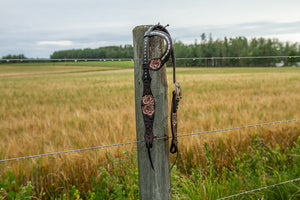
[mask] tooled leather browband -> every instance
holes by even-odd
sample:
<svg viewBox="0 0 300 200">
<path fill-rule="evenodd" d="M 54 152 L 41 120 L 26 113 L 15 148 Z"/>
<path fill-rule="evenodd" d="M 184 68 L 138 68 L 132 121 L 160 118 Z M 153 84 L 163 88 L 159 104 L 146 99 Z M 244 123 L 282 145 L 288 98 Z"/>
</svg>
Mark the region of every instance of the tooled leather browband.
<svg viewBox="0 0 300 200">
<path fill-rule="evenodd" d="M 170 119 L 171 123 L 172 139 L 170 151 L 172 153 L 178 153 L 177 136 L 177 113 L 179 101 L 182 99 L 182 95 L 180 86 L 178 82 L 176 82 L 175 69 L 175 58 L 174 51 L 171 38 L 169 33 L 165 27 L 159 24 L 150 27 L 144 34 L 143 53 L 143 73 L 142 77 L 143 83 L 143 93 L 141 105 L 142 111 L 145 127 L 145 141 L 148 152 L 148 154 L 152 169 L 154 169 L 150 151 L 153 145 L 154 134 L 153 131 L 153 125 L 155 114 L 155 99 L 152 93 L 151 88 L 151 81 L 150 70 L 155 71 L 160 70 L 163 65 L 168 61 L 171 55 L 173 67 L 173 80 L 175 89 L 172 93 L 172 97 L 171 114 Z M 153 37 L 156 36 L 163 38 L 166 44 L 166 48 L 159 58 L 155 58 L 149 59 L 149 54 L 148 50 L 149 44 L 149 38 Z"/>
</svg>

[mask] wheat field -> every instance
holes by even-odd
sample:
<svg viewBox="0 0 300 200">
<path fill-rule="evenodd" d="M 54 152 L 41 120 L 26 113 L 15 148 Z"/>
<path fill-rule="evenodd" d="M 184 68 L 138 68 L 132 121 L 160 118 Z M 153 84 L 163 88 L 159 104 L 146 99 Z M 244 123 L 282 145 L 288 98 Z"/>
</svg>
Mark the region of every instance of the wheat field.
<svg viewBox="0 0 300 200">
<path fill-rule="evenodd" d="M 122 65 L 94 63 L 89 65 L 80 63 L 75 64 L 0 64 L 0 159 L 4 159 L 90 147 L 135 141 L 134 81 L 132 63 Z M 227 128 L 300 118 L 300 68 L 177 68 L 177 80 L 181 84 L 183 92 L 183 99 L 178 110 L 178 135 Z M 40 191 L 58 190 L 69 185 L 78 185 L 86 189 L 90 188 L 91 177 L 96 177 L 101 173 L 98 166 L 105 167 L 109 171 L 112 167 L 107 158 L 107 154 L 118 157 L 125 157 L 124 150 L 133 154 L 136 150 L 135 145 L 128 145 L 123 147 L 93 150 L 4 163 L 0 164 L 3 174 L 9 167 L 18 177 L 20 183 L 30 180 L 40 187 Z M 205 163 L 203 143 L 208 142 L 215 161 L 219 163 L 220 169 L 225 166 L 229 168 L 235 156 L 247 152 L 251 143 L 250 138 L 257 134 L 271 145 L 279 145 L 283 148 L 292 146 L 300 135 L 300 122 L 292 122 L 282 124 L 188 137 L 180 137 L 179 142 L 179 154 L 178 168 L 188 171 L 192 168 Z M 169 88 L 169 103 L 173 89 L 171 69 L 167 69 Z"/>
</svg>

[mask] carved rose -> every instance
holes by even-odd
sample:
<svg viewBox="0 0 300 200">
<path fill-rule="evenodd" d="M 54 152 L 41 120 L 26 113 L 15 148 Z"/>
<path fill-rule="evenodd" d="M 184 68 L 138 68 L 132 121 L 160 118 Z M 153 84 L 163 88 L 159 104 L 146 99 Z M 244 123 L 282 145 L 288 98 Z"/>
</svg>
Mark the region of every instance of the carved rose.
<svg viewBox="0 0 300 200">
<path fill-rule="evenodd" d="M 152 95 L 144 95 L 142 98 L 142 103 L 146 105 L 154 105 L 154 99 Z"/>
<path fill-rule="evenodd" d="M 142 110 L 143 114 L 150 116 L 152 116 L 154 113 L 154 107 L 155 101 L 153 96 L 151 95 L 146 95 L 142 97 Z"/>
<path fill-rule="evenodd" d="M 144 114 L 150 116 L 152 116 L 154 113 L 154 105 L 146 105 L 142 106 L 143 115 Z"/>
<path fill-rule="evenodd" d="M 150 62 L 149 67 L 153 70 L 154 70 L 158 69 L 161 65 L 161 60 L 159 59 L 154 59 L 150 60 Z"/>
</svg>

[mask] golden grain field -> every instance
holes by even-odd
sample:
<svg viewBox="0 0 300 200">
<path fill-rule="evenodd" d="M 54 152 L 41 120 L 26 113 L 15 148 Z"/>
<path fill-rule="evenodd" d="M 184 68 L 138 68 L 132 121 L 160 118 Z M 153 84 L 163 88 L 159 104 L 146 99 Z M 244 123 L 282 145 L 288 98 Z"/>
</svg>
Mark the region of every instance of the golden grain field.
<svg viewBox="0 0 300 200">
<path fill-rule="evenodd" d="M 127 67 L 100 65 L 84 66 L 78 65 L 34 65 L 2 64 L 0 70 L 0 159 L 4 159 L 97 146 L 135 141 L 134 80 L 132 67 Z M 181 84 L 183 92 L 183 99 L 178 110 L 178 135 L 184 134 L 284 120 L 300 118 L 300 68 L 177 68 L 177 79 Z M 72 184 L 88 184 L 91 176 L 97 176 L 99 166 L 104 166 L 109 169 L 110 165 L 105 158 L 105 152 L 109 151 L 114 156 L 125 156 L 119 152 L 127 151 L 131 152 L 135 150 L 135 145 L 128 145 L 124 147 L 85 151 L 46 157 L 1 163 L 0 165 L 3 172 L 9 167 L 21 177 L 18 181 L 33 180 L 42 184 L 49 184 L 53 188 L 57 187 L 57 183 Z M 207 140 L 212 150 L 215 161 L 220 163 L 220 167 L 230 165 L 234 157 L 241 152 L 246 152 L 251 143 L 250 138 L 256 133 L 271 145 L 290 146 L 300 134 L 300 122 L 292 122 L 283 124 L 189 137 L 180 137 L 179 142 L 180 158 L 178 164 L 183 170 L 186 161 L 192 166 L 206 161 L 203 157 L 203 142 Z M 168 68 L 169 98 L 173 89 L 171 76 L 173 72 Z"/>
</svg>

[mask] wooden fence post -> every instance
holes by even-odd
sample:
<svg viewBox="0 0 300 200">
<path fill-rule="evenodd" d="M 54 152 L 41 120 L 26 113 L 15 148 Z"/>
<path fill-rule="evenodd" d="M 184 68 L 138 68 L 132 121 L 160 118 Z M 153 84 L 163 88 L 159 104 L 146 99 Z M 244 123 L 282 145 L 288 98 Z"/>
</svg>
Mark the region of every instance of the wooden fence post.
<svg viewBox="0 0 300 200">
<path fill-rule="evenodd" d="M 169 141 L 161 139 L 159 140 L 154 140 L 153 146 L 151 150 L 151 154 L 155 171 L 151 167 L 145 142 L 141 142 L 137 144 L 139 177 L 140 199 L 143 200 L 166 200 L 171 199 L 171 189 L 169 155 Z M 143 89 L 142 72 L 143 41 L 144 34 L 150 26 L 141 25 L 143 26 L 138 26 L 133 29 L 133 39 L 134 61 L 134 71 L 135 93 L 136 132 L 138 142 L 139 141 L 144 141 L 144 136 L 145 130 L 142 112 L 141 109 L 141 102 Z M 168 90 L 166 71 L 166 66 L 163 66 L 159 71 L 151 71 L 150 74 L 152 78 L 151 87 L 155 100 L 155 115 L 153 127 L 153 132 L 156 137 L 163 137 L 168 134 L 168 103 L 167 88 Z M 164 46 L 163 40 L 157 37 L 155 38 L 150 38 L 149 43 L 149 49 L 150 57 L 159 57 L 163 51 Z"/>
</svg>

